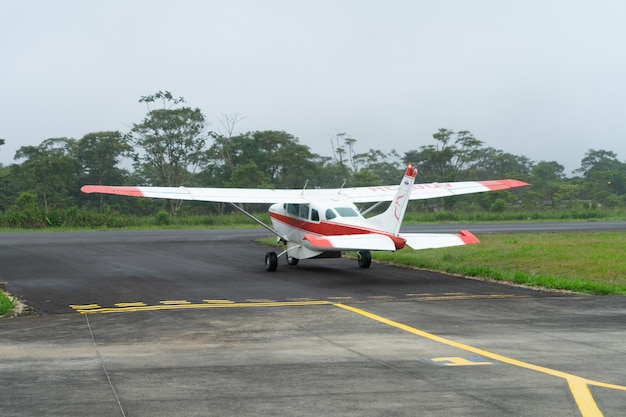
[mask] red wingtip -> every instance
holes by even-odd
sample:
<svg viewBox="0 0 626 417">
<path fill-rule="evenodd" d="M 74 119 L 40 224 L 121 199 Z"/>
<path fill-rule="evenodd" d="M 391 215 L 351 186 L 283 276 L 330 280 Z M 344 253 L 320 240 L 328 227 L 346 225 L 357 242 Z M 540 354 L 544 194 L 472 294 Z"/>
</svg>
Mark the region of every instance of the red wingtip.
<svg viewBox="0 0 626 417">
<path fill-rule="evenodd" d="M 526 186 L 530 186 L 531 184 L 522 181 L 510 179 L 503 180 L 479 181 L 478 182 L 493 191 L 506 189 Z"/>
<path fill-rule="evenodd" d="M 90 185 L 86 185 L 81 188 L 82 193 L 97 193 L 110 194 L 123 195 L 137 197 L 143 197 L 144 195 L 139 189 L 138 187 L 128 186 L 108 186 Z"/>
<path fill-rule="evenodd" d="M 472 244 L 479 243 L 479 239 L 474 235 L 470 232 L 466 230 L 462 230 L 458 233 L 460 237 L 464 243 L 465 244 Z"/>
</svg>

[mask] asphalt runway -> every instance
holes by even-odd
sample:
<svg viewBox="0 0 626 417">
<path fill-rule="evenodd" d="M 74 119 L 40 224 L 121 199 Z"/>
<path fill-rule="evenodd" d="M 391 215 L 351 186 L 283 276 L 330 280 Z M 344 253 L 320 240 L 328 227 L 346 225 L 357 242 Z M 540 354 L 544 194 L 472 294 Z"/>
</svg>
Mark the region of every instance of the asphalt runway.
<svg viewBox="0 0 626 417">
<path fill-rule="evenodd" d="M 267 248 L 253 241 L 265 231 L 255 230 L 170 231 L 0 234 L 0 278 L 8 291 L 23 298 L 32 309 L 32 315 L 0 320 L 0 373 L 4 381 L 0 396 L 1 416 L 173 416 L 241 415 L 338 416 L 623 416 L 626 405 L 626 299 L 622 297 L 594 297 L 535 290 L 377 264 L 363 271 L 353 259 L 309 260 L 290 268 L 282 258 L 277 273 L 266 272 L 262 261 Z M 478 233 L 503 232 L 482 230 L 475 224 L 469 229 Z"/>
</svg>

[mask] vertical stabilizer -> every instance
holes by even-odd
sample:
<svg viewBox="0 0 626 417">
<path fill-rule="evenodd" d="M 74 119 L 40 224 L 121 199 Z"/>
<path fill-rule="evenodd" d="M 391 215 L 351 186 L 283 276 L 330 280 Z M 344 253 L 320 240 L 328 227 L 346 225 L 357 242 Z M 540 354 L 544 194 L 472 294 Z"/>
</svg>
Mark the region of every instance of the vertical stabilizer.
<svg viewBox="0 0 626 417">
<path fill-rule="evenodd" d="M 368 219 L 377 228 L 394 235 L 398 235 L 406 210 L 412 188 L 418 172 L 412 165 L 408 165 L 397 192 L 386 211 L 383 213 Z"/>
</svg>

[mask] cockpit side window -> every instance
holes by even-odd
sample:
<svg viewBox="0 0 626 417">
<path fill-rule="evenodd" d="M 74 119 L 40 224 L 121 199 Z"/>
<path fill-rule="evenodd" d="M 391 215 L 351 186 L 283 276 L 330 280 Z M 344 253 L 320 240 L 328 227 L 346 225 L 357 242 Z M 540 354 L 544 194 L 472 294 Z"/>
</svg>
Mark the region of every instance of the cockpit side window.
<svg viewBox="0 0 626 417">
<path fill-rule="evenodd" d="M 304 219 L 308 219 L 309 215 L 309 206 L 305 204 L 301 205 L 300 204 L 299 217 Z"/>
<path fill-rule="evenodd" d="M 287 212 L 292 215 L 297 216 L 298 216 L 299 212 L 299 204 L 287 204 Z"/>
<path fill-rule="evenodd" d="M 310 206 L 307 204 L 293 204 L 289 203 L 284 205 L 284 209 L 286 210 L 288 214 L 303 219 L 308 220 L 309 218 Z M 318 215 L 317 221 L 319 221 L 319 213 Z"/>
<path fill-rule="evenodd" d="M 327 220 L 331 220 L 338 216 L 337 215 L 331 208 L 327 209 L 325 213 L 325 217 Z"/>
<path fill-rule="evenodd" d="M 314 221 L 318 221 L 320 220 L 319 215 L 319 211 L 313 208 L 311 210 L 311 220 Z"/>
</svg>

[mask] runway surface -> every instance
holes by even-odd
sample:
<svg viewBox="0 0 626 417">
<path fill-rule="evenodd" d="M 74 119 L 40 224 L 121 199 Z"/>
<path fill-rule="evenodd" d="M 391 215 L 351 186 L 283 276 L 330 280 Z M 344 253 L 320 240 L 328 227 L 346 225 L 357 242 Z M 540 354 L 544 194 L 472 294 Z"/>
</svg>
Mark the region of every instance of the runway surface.
<svg viewBox="0 0 626 417">
<path fill-rule="evenodd" d="M 626 405 L 626 332 L 626 299 L 622 297 L 594 297 L 540 291 L 376 264 L 364 271 L 351 259 L 311 260 L 290 268 L 282 258 L 277 273 L 265 273 L 262 259 L 267 248 L 254 242 L 263 230 L 229 230 L 0 234 L 0 277 L 8 291 L 25 299 L 35 315 L 0 320 L 0 374 L 5 382 L 0 393 L 0 416 L 53 416 L 86 415 L 95 416 L 316 415 L 365 416 L 622 416 Z"/>
</svg>

